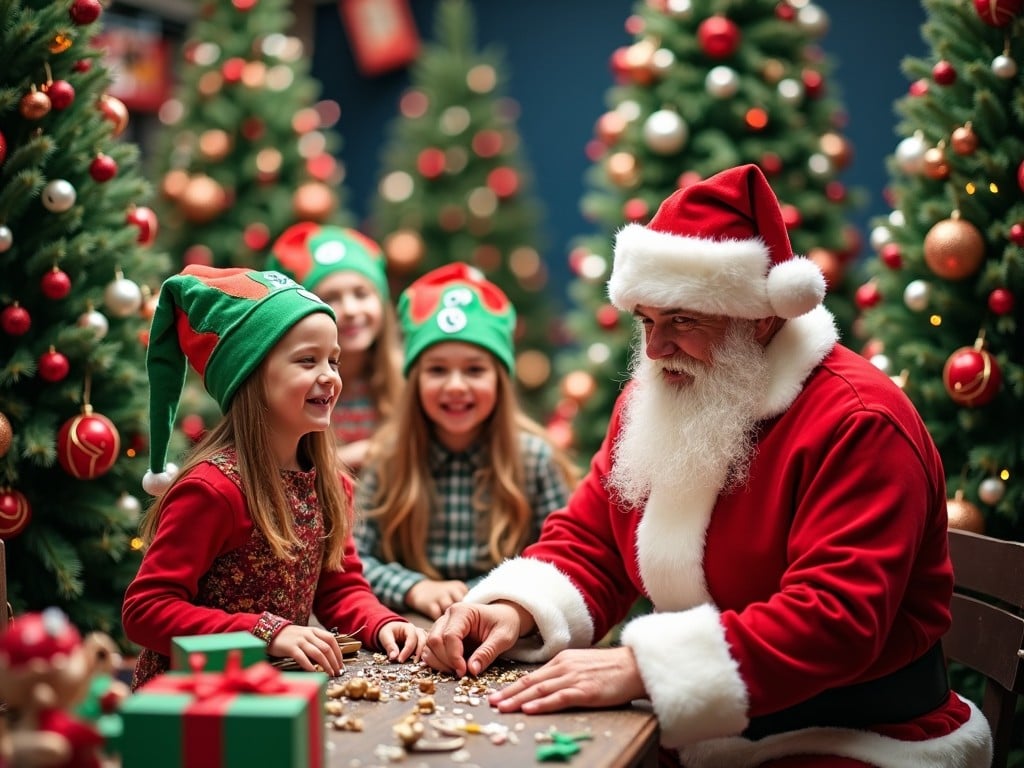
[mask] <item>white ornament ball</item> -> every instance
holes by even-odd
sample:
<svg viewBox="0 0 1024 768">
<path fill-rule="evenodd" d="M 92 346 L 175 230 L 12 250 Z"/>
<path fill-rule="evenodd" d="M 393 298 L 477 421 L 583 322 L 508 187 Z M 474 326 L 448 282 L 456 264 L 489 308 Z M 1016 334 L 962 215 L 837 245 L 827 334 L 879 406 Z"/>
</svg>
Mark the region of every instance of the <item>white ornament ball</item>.
<svg viewBox="0 0 1024 768">
<path fill-rule="evenodd" d="M 688 138 L 688 128 L 685 122 L 676 112 L 666 109 L 654 111 L 645 121 L 643 129 L 644 141 L 650 150 L 661 155 L 669 155 L 678 152 L 685 144 Z"/>
<path fill-rule="evenodd" d="M 686 19 L 690 17 L 693 11 L 692 0 L 667 0 L 665 8 L 667 13 L 673 17 L 679 19 Z"/>
<path fill-rule="evenodd" d="M 6 252 L 8 250 L 13 246 L 14 239 L 13 238 L 13 233 L 10 228 L 5 225 L 0 225 L 0 253 Z"/>
<path fill-rule="evenodd" d="M 993 506 L 999 503 L 1005 495 L 1006 487 L 1004 482 L 999 477 L 991 477 L 985 479 L 980 483 L 978 491 L 979 499 L 987 505 Z"/>
<path fill-rule="evenodd" d="M 665 48 L 659 48 L 652 54 L 650 65 L 652 70 L 659 75 L 665 75 L 676 65 L 676 58 L 674 53 L 671 49 Z"/>
<path fill-rule="evenodd" d="M 905 174 L 914 175 L 921 173 L 925 153 L 928 148 L 921 134 L 915 133 L 914 135 L 904 138 L 897 146 L 895 152 L 896 163 Z"/>
<path fill-rule="evenodd" d="M 999 55 L 992 60 L 991 67 L 993 73 L 997 76 L 1003 79 L 1012 79 L 1017 75 L 1018 69 L 1017 63 L 1011 57 L 1004 55 Z"/>
<path fill-rule="evenodd" d="M 809 173 L 818 178 L 825 178 L 830 176 L 834 170 L 831 162 L 827 156 L 822 153 L 813 153 L 808 158 L 807 164 Z"/>
<path fill-rule="evenodd" d="M 870 359 L 871 364 L 884 373 L 889 374 L 891 369 L 891 360 L 884 354 L 879 353 L 872 356 Z"/>
<path fill-rule="evenodd" d="M 880 224 L 872 229 L 869 236 L 870 245 L 876 252 L 880 251 L 882 247 L 892 241 L 892 234 L 888 227 Z"/>
<path fill-rule="evenodd" d="M 825 11 L 818 6 L 812 3 L 808 3 L 798 10 L 797 19 L 797 24 L 814 37 L 822 37 L 827 33 L 829 26 L 829 19 Z"/>
<path fill-rule="evenodd" d="M 780 80 L 777 86 L 777 90 L 782 101 L 790 105 L 798 105 L 802 100 L 804 93 L 804 85 L 799 81 L 792 78 L 785 78 Z"/>
<path fill-rule="evenodd" d="M 141 309 L 143 299 L 141 290 L 137 284 L 126 278 L 121 277 L 114 280 L 106 286 L 104 293 L 104 304 L 114 316 L 120 318 L 127 317 Z"/>
<path fill-rule="evenodd" d="M 905 305 L 911 310 L 917 312 L 923 312 L 927 307 L 929 302 L 931 289 L 930 284 L 926 281 L 918 279 L 914 280 L 907 284 L 904 291 L 903 298 Z"/>
<path fill-rule="evenodd" d="M 142 508 L 141 502 L 134 496 L 126 492 L 123 492 L 116 503 L 117 508 L 129 518 L 133 521 L 137 520 L 141 512 Z"/>
<path fill-rule="evenodd" d="M 93 332 L 97 340 L 104 338 L 108 332 L 109 328 L 109 323 L 106 317 L 100 312 L 96 310 L 91 310 L 84 313 L 79 317 L 77 322 L 80 327 L 90 328 Z"/>
<path fill-rule="evenodd" d="M 631 123 L 639 118 L 641 113 L 641 108 L 638 102 L 632 99 L 625 99 L 615 107 L 615 112 L 619 114 L 627 123 Z"/>
<path fill-rule="evenodd" d="M 67 211 L 74 205 L 76 198 L 76 191 L 71 183 L 61 178 L 48 183 L 43 189 L 41 197 L 42 203 L 50 212 L 61 213 Z"/>
<path fill-rule="evenodd" d="M 891 226 L 899 229 L 904 227 L 906 222 L 905 215 L 903 211 L 899 209 L 893 209 L 888 216 L 888 220 Z"/>
<path fill-rule="evenodd" d="M 708 94 L 714 98 L 721 99 L 731 98 L 738 90 L 740 82 L 736 71 L 727 66 L 719 65 L 709 71 L 705 79 L 705 88 Z"/>
</svg>

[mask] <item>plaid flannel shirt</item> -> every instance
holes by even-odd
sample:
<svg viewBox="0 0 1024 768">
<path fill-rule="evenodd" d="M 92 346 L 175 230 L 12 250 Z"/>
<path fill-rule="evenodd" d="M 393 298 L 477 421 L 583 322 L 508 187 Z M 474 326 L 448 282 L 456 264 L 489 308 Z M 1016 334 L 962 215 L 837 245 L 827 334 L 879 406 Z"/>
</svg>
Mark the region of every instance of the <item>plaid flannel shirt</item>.
<svg viewBox="0 0 1024 768">
<path fill-rule="evenodd" d="M 491 566 L 488 553 L 488 518 L 472 508 L 473 476 L 486 460 L 486 451 L 478 446 L 462 453 L 451 453 L 434 440 L 430 450 L 431 473 L 435 488 L 435 504 L 428 526 L 426 552 L 428 559 L 445 580 L 462 580 L 471 587 L 489 571 Z M 412 587 L 427 576 L 400 563 L 384 561 L 380 544 L 380 529 L 377 521 L 366 517 L 362 512 L 370 506 L 379 484 L 372 466 L 360 473 L 355 503 L 360 516 L 353 535 L 364 566 L 364 574 L 380 600 L 394 610 L 408 610 L 404 597 Z M 552 456 L 551 446 L 539 436 L 521 432 L 520 443 L 525 475 L 525 490 L 533 513 L 533 523 L 527 543 L 536 541 L 545 517 L 567 503 L 569 488 Z"/>
</svg>

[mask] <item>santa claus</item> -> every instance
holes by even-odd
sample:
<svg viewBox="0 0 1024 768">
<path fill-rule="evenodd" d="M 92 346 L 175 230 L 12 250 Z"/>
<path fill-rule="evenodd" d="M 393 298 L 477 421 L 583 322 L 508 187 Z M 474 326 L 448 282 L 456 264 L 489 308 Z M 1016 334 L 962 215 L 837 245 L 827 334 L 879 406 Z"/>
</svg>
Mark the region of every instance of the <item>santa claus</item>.
<svg viewBox="0 0 1024 768">
<path fill-rule="evenodd" d="M 672 194 L 647 225 L 630 224 L 617 234 L 609 295 L 616 307 L 633 313 L 644 331 L 629 383 L 616 405 L 605 441 L 566 508 L 548 518 L 539 542 L 498 567 L 433 626 L 424 657 L 435 669 L 477 674 L 499 654 L 549 663 L 491 697 L 499 710 L 537 713 L 581 706 L 612 706 L 648 697 L 659 721 L 665 761 L 688 766 L 988 767 L 992 738 L 981 712 L 949 689 L 939 640 L 949 626 L 952 573 L 946 546 L 946 494 L 940 457 L 918 414 L 900 389 L 863 358 L 838 344 L 833 318 L 821 304 L 825 279 L 811 261 L 793 254 L 777 199 L 758 167 L 742 165 Z M 628 622 L 616 648 L 591 648 L 626 615 L 638 596 L 647 597 L 655 609 Z M 477 641 L 467 661 L 462 639 Z"/>
</svg>

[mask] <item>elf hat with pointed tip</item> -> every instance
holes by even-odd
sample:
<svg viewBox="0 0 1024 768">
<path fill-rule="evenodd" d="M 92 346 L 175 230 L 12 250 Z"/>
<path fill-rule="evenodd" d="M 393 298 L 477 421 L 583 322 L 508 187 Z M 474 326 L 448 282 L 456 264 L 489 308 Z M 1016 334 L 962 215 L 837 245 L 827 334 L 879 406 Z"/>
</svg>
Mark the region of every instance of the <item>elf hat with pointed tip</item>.
<svg viewBox="0 0 1024 768">
<path fill-rule="evenodd" d="M 632 311 L 639 305 L 667 308 L 676 307 L 713 315 L 752 319 L 776 316 L 788 319 L 802 315 L 818 306 L 825 296 L 825 278 L 813 261 L 794 255 L 778 201 L 760 169 L 753 164 L 732 168 L 676 192 L 665 200 L 647 225 L 628 224 L 616 236 L 612 274 L 607 287 L 612 304 L 625 311 Z"/>
<path fill-rule="evenodd" d="M 485 279 L 479 270 L 465 263 L 454 262 L 435 269 L 416 280 L 401 294 L 398 304 L 398 313 L 405 340 L 404 374 L 408 373 L 415 360 L 430 346 L 447 341 L 458 341 L 476 345 L 492 352 L 510 373 L 514 372 L 514 333 L 517 313 L 508 298 L 496 285 Z"/>
<path fill-rule="evenodd" d="M 143 488 L 153 496 L 170 486 L 174 472 L 165 464 L 169 440 L 188 366 L 199 372 L 207 391 L 225 413 L 238 388 L 291 327 L 310 314 L 323 312 L 334 318 L 332 309 L 314 294 L 279 272 L 191 265 L 163 282 L 151 326 L 147 356 L 147 367 L 150 389 L 150 467 L 143 480 Z"/>
<path fill-rule="evenodd" d="M 316 290 L 318 284 L 326 277 L 337 272 L 354 272 L 370 280 L 382 300 L 387 301 L 390 295 L 383 252 L 376 242 L 354 229 L 320 225 L 312 222 L 301 222 L 286 229 L 274 243 L 265 268 L 282 272 L 311 290 Z"/>
</svg>

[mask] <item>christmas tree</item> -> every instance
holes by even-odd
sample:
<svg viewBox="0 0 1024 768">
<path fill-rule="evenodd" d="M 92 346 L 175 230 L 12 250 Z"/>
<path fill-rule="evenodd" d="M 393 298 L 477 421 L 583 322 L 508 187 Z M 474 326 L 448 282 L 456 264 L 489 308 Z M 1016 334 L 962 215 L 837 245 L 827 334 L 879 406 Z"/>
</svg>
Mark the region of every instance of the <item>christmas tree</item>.
<svg viewBox="0 0 1024 768">
<path fill-rule="evenodd" d="M 316 102 L 320 85 L 308 75 L 309 63 L 300 40 L 285 33 L 293 19 L 287 0 L 204 1 L 184 43 L 177 92 L 159 111 L 165 125 L 157 158 L 161 193 L 155 207 L 164 225 L 159 243 L 178 262 L 263 268 L 269 247 L 287 227 L 299 221 L 349 224 L 339 192 L 344 173 L 333 155 L 341 140 L 332 128 L 340 113 L 334 102 Z"/>
<path fill-rule="evenodd" d="M 503 94 L 503 60 L 496 49 L 475 50 L 475 18 L 466 0 L 441 0 L 436 13 L 435 42 L 423 48 L 413 68 L 410 87 L 403 95 L 384 153 L 384 169 L 373 207 L 371 228 L 384 247 L 392 275 L 405 284 L 424 272 L 454 260 L 473 264 L 505 291 L 518 311 L 516 375 L 524 406 L 538 416 L 544 400 L 544 385 L 549 381 L 553 346 L 550 298 L 545 292 L 548 275 L 541 251 L 541 206 L 530 194 L 531 182 L 516 129 L 517 105 Z"/>
<path fill-rule="evenodd" d="M 625 25 L 635 42 L 612 53 L 610 64 L 616 83 L 607 94 L 608 111 L 598 117 L 588 154 L 593 160 L 582 205 L 584 216 L 599 226 L 599 232 L 575 242 L 568 259 L 575 278 L 569 288 L 574 305 L 567 328 L 575 344 L 557 360 L 562 389 L 549 427 L 565 443 L 574 443 L 581 458 L 588 459 L 598 447 L 627 370 L 635 323 L 608 303 L 605 288 L 611 269 L 614 232 L 627 222 L 646 222 L 671 192 L 737 164 L 756 163 L 764 170 L 780 200 L 795 252 L 807 255 L 821 267 L 830 288 L 826 301 L 846 336 L 854 314 L 853 302 L 843 293 L 844 276 L 859 249 L 857 232 L 844 218 L 859 197 L 839 179 L 852 158 L 852 147 L 842 132 L 845 117 L 828 76 L 832 65 L 816 42 L 827 30 L 828 16 L 814 3 L 771 0 L 743 0 L 726 4 L 712 0 L 651 0 L 639 3 Z"/>
<path fill-rule="evenodd" d="M 98 0 L 16 0 L 0 3 L 0 200 L 0 470 L 0 535 L 6 542 L 10 598 L 16 613 L 57 605 L 81 628 L 119 634 L 121 598 L 139 563 L 133 545 L 141 504 L 147 410 L 145 341 L 152 295 L 169 268 L 167 258 L 149 248 L 157 232 L 157 218 L 144 204 L 150 191 L 140 172 L 138 148 L 119 139 L 130 117 L 123 103 L 105 93 L 111 81 L 91 43 L 102 9 Z"/>
<path fill-rule="evenodd" d="M 940 450 L 947 473 L 951 525 L 1024 541 L 1024 341 L 1020 336 L 1024 287 L 1024 93 L 1018 63 L 1024 60 L 1024 23 L 1021 0 L 924 0 L 927 17 L 922 33 L 931 50 L 928 58 L 906 59 L 904 69 L 911 82 L 908 94 L 897 103 L 900 139 L 889 162 L 891 214 L 872 229 L 869 240 L 877 255 L 868 265 L 872 278 L 857 291 L 870 339 L 863 352 L 901 384 L 924 418 Z"/>
</svg>

